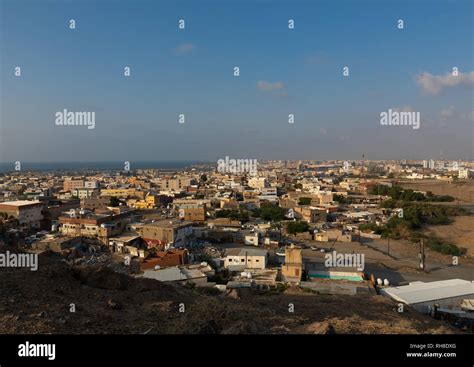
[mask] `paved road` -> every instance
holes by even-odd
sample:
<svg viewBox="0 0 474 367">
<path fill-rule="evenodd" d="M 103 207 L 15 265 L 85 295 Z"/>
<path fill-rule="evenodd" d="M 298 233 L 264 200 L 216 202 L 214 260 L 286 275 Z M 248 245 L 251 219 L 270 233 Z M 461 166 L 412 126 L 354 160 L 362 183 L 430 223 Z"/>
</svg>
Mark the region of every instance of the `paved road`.
<svg viewBox="0 0 474 367">
<path fill-rule="evenodd" d="M 460 264 L 456 266 L 452 265 L 452 261 L 448 256 L 445 261 L 434 260 L 427 254 L 425 257 L 425 272 L 419 271 L 396 271 L 394 272 L 389 269 L 386 269 L 368 264 L 367 268 L 371 270 L 375 273 L 378 272 L 392 276 L 396 273 L 398 273 L 399 277 L 406 281 L 414 281 L 418 280 L 423 281 L 431 281 L 457 278 L 474 281 L 474 267 L 470 264 L 463 264 L 463 258 L 459 260 Z M 414 269 L 419 269 L 419 257 L 408 257 L 404 254 L 402 254 L 391 248 L 390 254 L 393 258 L 400 262 L 400 266 L 407 267 Z M 383 253 L 387 253 L 387 242 L 384 240 L 377 240 L 364 243 L 368 246 Z"/>
<path fill-rule="evenodd" d="M 373 273 L 376 278 L 388 279 L 392 285 L 401 284 L 416 281 L 430 281 L 443 280 L 457 278 L 474 281 L 474 266 L 471 264 L 463 264 L 463 259 L 460 259 L 460 265 L 453 266 L 449 257 L 446 257 L 446 261 L 434 260 L 428 254 L 425 258 L 425 267 L 426 271 L 419 270 L 419 259 L 416 255 L 410 256 L 400 253 L 395 249 L 391 248 L 390 253 L 390 257 L 387 253 L 387 244 L 386 240 L 372 240 L 368 241 L 363 238 L 363 248 L 355 242 L 349 245 L 345 244 L 335 244 L 334 250 L 345 245 L 350 246 L 356 252 L 368 253 L 365 259 L 365 267 L 364 271 L 368 274 Z M 303 252 L 303 256 L 313 262 L 324 262 L 324 253 L 305 249 Z M 315 245 L 321 247 L 330 248 L 331 244 L 325 244 Z"/>
</svg>

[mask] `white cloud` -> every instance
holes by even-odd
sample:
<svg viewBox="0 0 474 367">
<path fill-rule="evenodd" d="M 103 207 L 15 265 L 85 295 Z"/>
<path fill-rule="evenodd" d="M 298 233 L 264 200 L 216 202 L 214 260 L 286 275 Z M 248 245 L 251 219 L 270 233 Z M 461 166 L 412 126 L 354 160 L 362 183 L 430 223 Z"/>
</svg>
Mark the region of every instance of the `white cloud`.
<svg viewBox="0 0 474 367">
<path fill-rule="evenodd" d="M 469 112 L 464 114 L 461 114 L 461 117 L 466 120 L 470 122 L 474 122 L 474 110 L 473 110 Z"/>
<path fill-rule="evenodd" d="M 450 106 L 450 107 L 442 109 L 440 113 L 442 119 L 446 120 L 453 117 L 455 115 L 455 111 L 454 106 Z"/>
<path fill-rule="evenodd" d="M 276 82 L 258 81 L 256 87 L 257 85 L 257 89 L 263 92 L 284 97 L 288 97 L 288 93 L 286 90 L 285 85 L 281 82 L 280 81 Z"/>
<path fill-rule="evenodd" d="M 415 112 L 411 106 L 410 105 L 406 105 L 403 107 L 396 107 L 390 109 L 395 112 Z"/>
<path fill-rule="evenodd" d="M 430 117 L 426 113 L 423 118 L 425 127 L 430 127 L 434 129 L 451 128 L 454 126 L 469 126 L 474 120 L 474 111 L 460 112 L 457 108 L 452 105 L 448 107 L 443 108 L 438 112 Z"/>
<path fill-rule="evenodd" d="M 186 44 L 182 44 L 176 48 L 176 51 L 180 54 L 184 54 L 192 52 L 194 49 L 195 51 L 196 46 L 190 43 L 184 43 Z"/>
<path fill-rule="evenodd" d="M 445 89 L 458 87 L 463 86 L 474 86 L 474 71 L 466 73 L 459 72 L 457 76 L 453 75 L 452 73 L 448 73 L 445 75 L 434 75 L 428 72 L 424 72 L 416 76 L 416 82 L 421 88 L 424 92 L 435 95 L 440 93 Z"/>
<path fill-rule="evenodd" d="M 284 88 L 284 86 L 282 82 L 275 82 L 273 83 L 265 81 L 258 81 L 257 84 L 257 89 L 267 92 L 272 92 L 285 89 Z"/>
</svg>

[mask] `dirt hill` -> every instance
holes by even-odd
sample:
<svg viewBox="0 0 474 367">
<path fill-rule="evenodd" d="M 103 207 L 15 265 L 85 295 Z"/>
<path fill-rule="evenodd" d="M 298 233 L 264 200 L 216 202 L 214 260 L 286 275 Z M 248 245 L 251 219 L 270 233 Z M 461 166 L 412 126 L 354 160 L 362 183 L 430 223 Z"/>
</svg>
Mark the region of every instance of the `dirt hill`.
<svg viewBox="0 0 474 367">
<path fill-rule="evenodd" d="M 311 294 L 294 288 L 284 292 L 273 292 L 258 295 L 254 294 L 238 299 L 203 291 L 146 279 L 136 279 L 117 273 L 106 267 L 72 267 L 56 259 L 40 257 L 39 269 L 33 272 L 28 269 L 0 268 L 0 333 L 74 333 L 131 333 L 135 334 L 178 333 L 220 333 L 224 334 L 247 333 L 451 333 L 460 332 L 443 323 L 409 310 L 402 314 L 397 313 L 395 304 L 387 298 L 372 295 L 338 296 Z M 294 304 L 294 313 L 289 312 L 289 304 Z M 70 312 L 73 303 L 76 312 Z M 178 312 L 184 304 L 184 313 Z"/>
</svg>

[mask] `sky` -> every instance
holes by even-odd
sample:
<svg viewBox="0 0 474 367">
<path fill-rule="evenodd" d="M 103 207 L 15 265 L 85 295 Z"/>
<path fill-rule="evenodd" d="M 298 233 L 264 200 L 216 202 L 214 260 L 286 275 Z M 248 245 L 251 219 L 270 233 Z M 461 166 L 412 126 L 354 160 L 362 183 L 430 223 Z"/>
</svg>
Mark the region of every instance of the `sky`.
<svg viewBox="0 0 474 367">
<path fill-rule="evenodd" d="M 261 159 L 360 159 L 364 153 L 366 159 L 474 159 L 474 3 L 470 0 L 351 1 L 255 0 L 187 1 L 105 0 L 101 1 L 77 0 L 50 1 L 0 0 L 0 162 L 117 161 L 140 161 L 215 160 L 227 157 Z M 380 115 L 387 110 L 420 113 L 420 128 L 380 125 Z M 65 109 L 75 112 L 95 112 L 95 127 L 56 125 L 56 113 Z M 185 30 L 178 27 L 179 19 L 185 19 Z M 184 125 L 178 122 L 179 114 L 185 115 Z M 344 66 L 349 67 L 349 76 L 342 75 Z M 240 67 L 240 76 L 234 76 L 234 67 Z M 75 19 L 76 29 L 69 28 L 71 19 Z M 287 27 L 290 19 L 294 20 L 294 30 Z M 14 75 L 17 67 L 21 67 L 21 76 Z M 290 114 L 294 115 L 294 123 L 287 122 Z M 128 65 L 130 77 L 123 75 Z M 398 28 L 400 18 L 404 29 Z"/>
</svg>

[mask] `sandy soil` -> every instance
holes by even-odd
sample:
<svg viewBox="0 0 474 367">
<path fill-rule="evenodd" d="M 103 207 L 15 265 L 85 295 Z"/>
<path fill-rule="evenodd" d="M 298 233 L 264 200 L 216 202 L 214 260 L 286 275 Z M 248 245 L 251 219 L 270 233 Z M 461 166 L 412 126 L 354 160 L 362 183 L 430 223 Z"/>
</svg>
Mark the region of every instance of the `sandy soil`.
<svg viewBox="0 0 474 367">
<path fill-rule="evenodd" d="M 437 195 L 449 195 L 454 197 L 462 202 L 466 203 L 470 203 L 474 204 L 474 180 L 467 181 L 463 181 L 451 183 L 434 180 L 417 180 L 415 181 L 402 181 L 398 184 L 404 188 L 422 191 L 430 191 Z"/>
<path fill-rule="evenodd" d="M 428 235 L 433 235 L 445 240 L 446 241 L 454 244 L 461 248 L 466 248 L 468 256 L 474 256 L 474 216 L 460 216 L 458 217 L 453 217 L 453 223 L 447 225 L 431 226 L 426 229 L 425 233 Z"/>
<path fill-rule="evenodd" d="M 405 313 L 398 313 L 394 302 L 386 297 L 362 294 L 353 296 L 309 294 L 298 289 L 281 293 L 252 294 L 235 299 L 219 295 L 205 295 L 195 290 L 144 279 L 133 279 L 106 268 L 96 267 L 71 267 L 54 259 L 42 258 L 38 270 L 4 268 L 0 269 L 0 333 L 90 333 L 130 333 L 134 334 L 177 333 L 223 334 L 230 333 L 446 333 L 462 333 L 445 323 L 420 314 L 407 308 Z M 185 312 L 180 314 L 179 309 L 181 303 L 185 305 Z M 75 304 L 77 312 L 70 312 L 71 303 Z M 294 304 L 294 313 L 289 312 L 289 303 Z"/>
</svg>

